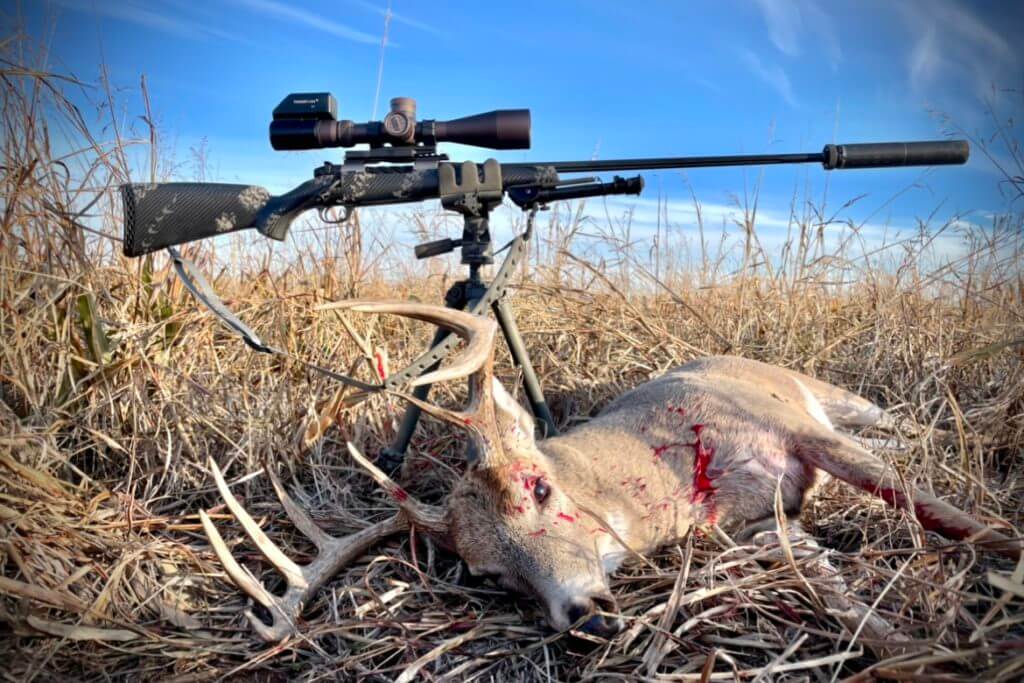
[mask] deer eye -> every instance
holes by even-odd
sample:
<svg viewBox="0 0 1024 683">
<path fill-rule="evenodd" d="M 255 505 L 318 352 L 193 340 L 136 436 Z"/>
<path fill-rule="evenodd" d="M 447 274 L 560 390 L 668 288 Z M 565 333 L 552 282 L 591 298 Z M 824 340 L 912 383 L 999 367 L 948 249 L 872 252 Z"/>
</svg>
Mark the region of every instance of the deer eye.
<svg viewBox="0 0 1024 683">
<path fill-rule="evenodd" d="M 534 498 L 538 504 L 543 504 L 550 494 L 550 487 L 546 481 L 541 478 L 536 481 L 533 490 Z"/>
</svg>

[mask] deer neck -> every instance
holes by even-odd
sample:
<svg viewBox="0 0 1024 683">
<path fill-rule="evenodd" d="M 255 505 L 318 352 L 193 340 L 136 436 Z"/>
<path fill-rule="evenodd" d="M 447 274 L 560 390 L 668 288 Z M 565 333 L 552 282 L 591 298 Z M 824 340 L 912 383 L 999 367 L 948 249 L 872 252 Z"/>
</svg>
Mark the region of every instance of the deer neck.
<svg viewBox="0 0 1024 683">
<path fill-rule="evenodd" d="M 593 518 L 595 529 L 591 529 L 600 539 L 598 546 L 606 560 L 606 566 L 613 566 L 630 551 L 646 552 L 681 538 L 692 528 L 694 517 L 688 489 L 677 474 L 652 456 L 650 446 L 642 439 L 622 430 L 578 429 L 566 434 L 544 440 L 538 445 L 549 461 L 556 478 L 575 501 L 585 516 Z"/>
</svg>

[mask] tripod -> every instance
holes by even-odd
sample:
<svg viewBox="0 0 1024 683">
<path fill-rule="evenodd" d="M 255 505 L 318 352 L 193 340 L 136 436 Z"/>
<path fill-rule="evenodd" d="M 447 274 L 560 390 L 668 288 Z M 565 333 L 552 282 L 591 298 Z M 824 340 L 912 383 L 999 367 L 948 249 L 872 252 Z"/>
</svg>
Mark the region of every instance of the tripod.
<svg viewBox="0 0 1024 683">
<path fill-rule="evenodd" d="M 504 281 L 493 282 L 490 288 L 480 275 L 481 266 L 494 264 L 493 250 L 489 226 L 489 214 L 495 203 L 484 201 L 457 202 L 453 200 L 444 203 L 446 207 L 458 211 L 464 215 L 463 235 L 460 240 L 445 239 L 418 245 L 416 249 L 416 258 L 425 258 L 450 252 L 461 246 L 461 264 L 469 266 L 469 277 L 454 283 L 445 294 L 444 302 L 447 307 L 460 310 L 474 310 L 488 295 L 491 288 L 499 290 L 490 304 L 514 362 L 521 370 L 524 389 L 533 414 L 539 421 L 543 436 L 552 436 L 558 433 L 544 397 L 541 387 L 519 331 L 510 305 L 503 296 Z M 406 409 L 396 435 L 391 445 L 380 453 L 378 463 L 387 472 L 395 472 L 402 464 L 407 448 L 420 417 L 421 408 L 410 404 Z M 413 394 L 417 399 L 426 400 L 430 389 L 429 384 L 415 387 Z M 436 348 L 448 338 L 449 332 L 440 329 L 434 336 L 431 347 Z M 506 278 L 509 270 L 503 267 L 498 279 Z M 438 359 L 425 372 L 433 371 L 441 363 Z M 526 235 L 527 240 L 532 230 L 532 213 Z M 472 193 L 473 200 L 479 200 L 482 193 Z"/>
</svg>

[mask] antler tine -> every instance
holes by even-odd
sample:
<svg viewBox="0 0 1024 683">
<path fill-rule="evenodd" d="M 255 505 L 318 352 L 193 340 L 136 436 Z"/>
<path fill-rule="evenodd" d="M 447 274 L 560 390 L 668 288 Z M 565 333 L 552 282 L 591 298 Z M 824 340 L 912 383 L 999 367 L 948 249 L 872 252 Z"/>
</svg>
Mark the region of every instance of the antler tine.
<svg viewBox="0 0 1024 683">
<path fill-rule="evenodd" d="M 436 539 L 445 544 L 450 544 L 448 540 L 448 532 L 447 513 L 445 508 L 423 503 L 410 495 L 364 456 L 352 442 L 346 442 L 349 452 L 358 465 L 363 467 L 368 473 L 398 504 L 400 508 L 408 517 L 413 524 L 427 532 Z"/>
<path fill-rule="evenodd" d="M 450 365 L 420 376 L 410 383 L 414 386 L 425 385 L 447 380 L 468 377 L 471 388 L 470 404 L 463 410 L 450 410 L 402 392 L 392 392 L 431 415 L 469 431 L 484 441 L 493 441 L 493 409 L 491 405 L 493 356 L 497 326 L 495 322 L 487 318 L 451 308 L 412 302 L 390 302 L 351 300 L 323 305 L 318 310 L 350 309 L 362 312 L 390 313 L 431 323 L 455 333 L 466 342 L 464 350 L 452 357 Z"/>
<path fill-rule="evenodd" d="M 287 589 L 281 597 L 273 595 L 243 567 L 235 560 L 222 537 L 207 514 L 200 510 L 201 522 L 213 549 L 228 575 L 238 587 L 270 611 L 272 624 L 266 625 L 249 609 L 244 612 L 253 629 L 265 642 L 276 642 L 298 633 L 296 622 L 309 598 L 329 579 L 343 567 L 382 539 L 409 528 L 409 515 L 405 509 L 393 516 L 345 537 L 333 537 L 320 530 L 308 515 L 297 506 L 271 470 L 267 470 L 279 498 L 289 517 L 298 529 L 315 543 L 319 551 L 315 559 L 301 568 L 287 557 L 263 532 L 230 491 L 217 464 L 210 459 L 209 466 L 221 495 L 234 515 L 268 561 L 286 577 Z"/>
<path fill-rule="evenodd" d="M 284 554 L 264 533 L 231 492 L 218 466 L 212 458 L 208 458 L 208 463 L 219 491 L 232 513 L 246 532 L 264 555 L 285 577 L 290 586 L 304 587 L 307 583 L 300 567 Z"/>
<path fill-rule="evenodd" d="M 199 513 L 202 524 L 213 549 L 228 574 L 239 588 L 252 597 L 271 612 L 272 624 L 268 627 L 248 608 L 244 612 L 251 626 L 265 642 L 276 642 L 296 632 L 294 622 L 279 603 L 279 599 L 271 594 L 243 567 L 234 559 L 221 536 L 204 510 Z"/>
<path fill-rule="evenodd" d="M 274 602 L 274 597 L 246 570 L 235 560 L 222 537 L 205 511 L 200 510 L 199 515 L 205 532 L 215 553 L 229 575 L 236 585 L 266 608 L 271 608 Z"/>
<path fill-rule="evenodd" d="M 269 477 L 276 494 L 290 520 L 301 533 L 313 542 L 321 552 L 329 545 L 333 538 L 318 527 L 309 515 L 298 506 L 284 488 L 276 472 L 270 466 L 265 466 L 265 470 Z"/>
<path fill-rule="evenodd" d="M 449 365 L 419 377 L 410 384 L 416 386 L 466 377 L 482 369 L 488 373 L 498 325 L 490 319 L 459 310 L 433 305 L 411 302 L 398 302 L 359 300 L 350 300 L 318 306 L 318 310 L 349 309 L 362 312 L 388 313 L 428 322 L 453 332 L 467 342 L 465 348 L 453 356 Z"/>
</svg>

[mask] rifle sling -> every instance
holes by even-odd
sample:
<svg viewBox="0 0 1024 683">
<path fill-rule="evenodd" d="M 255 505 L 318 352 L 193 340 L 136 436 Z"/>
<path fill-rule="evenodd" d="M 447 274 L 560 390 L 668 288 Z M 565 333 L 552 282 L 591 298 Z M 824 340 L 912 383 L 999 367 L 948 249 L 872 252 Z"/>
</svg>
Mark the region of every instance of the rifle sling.
<svg viewBox="0 0 1024 683">
<path fill-rule="evenodd" d="M 370 384 L 349 376 L 341 374 L 291 355 L 283 350 L 263 342 L 256 333 L 225 305 L 193 262 L 181 255 L 175 247 L 168 247 L 167 250 L 174 263 L 177 274 L 185 286 L 196 299 L 205 306 L 229 329 L 239 336 L 254 351 L 285 357 L 295 361 L 314 371 L 341 383 L 359 390 L 370 393 L 384 391 L 384 385 Z"/>
<path fill-rule="evenodd" d="M 231 310 L 226 306 L 194 263 L 180 254 L 174 246 L 166 248 L 180 279 L 193 296 L 209 310 L 229 329 L 237 335 L 254 351 L 285 357 L 297 362 L 314 371 L 341 383 L 367 393 L 395 390 L 408 381 L 428 371 L 429 367 L 445 358 L 457 344 L 458 339 L 452 335 L 422 354 L 403 370 L 392 374 L 381 384 L 371 384 L 347 375 L 341 374 L 294 356 L 265 342 Z M 517 235 L 509 245 L 508 254 L 484 294 L 471 310 L 473 314 L 484 315 L 489 307 L 504 294 L 505 287 L 515 268 L 525 257 L 526 243 L 530 236 L 529 228 L 526 233 Z M 529 224 L 531 229 L 533 217 L 531 213 Z"/>
</svg>

